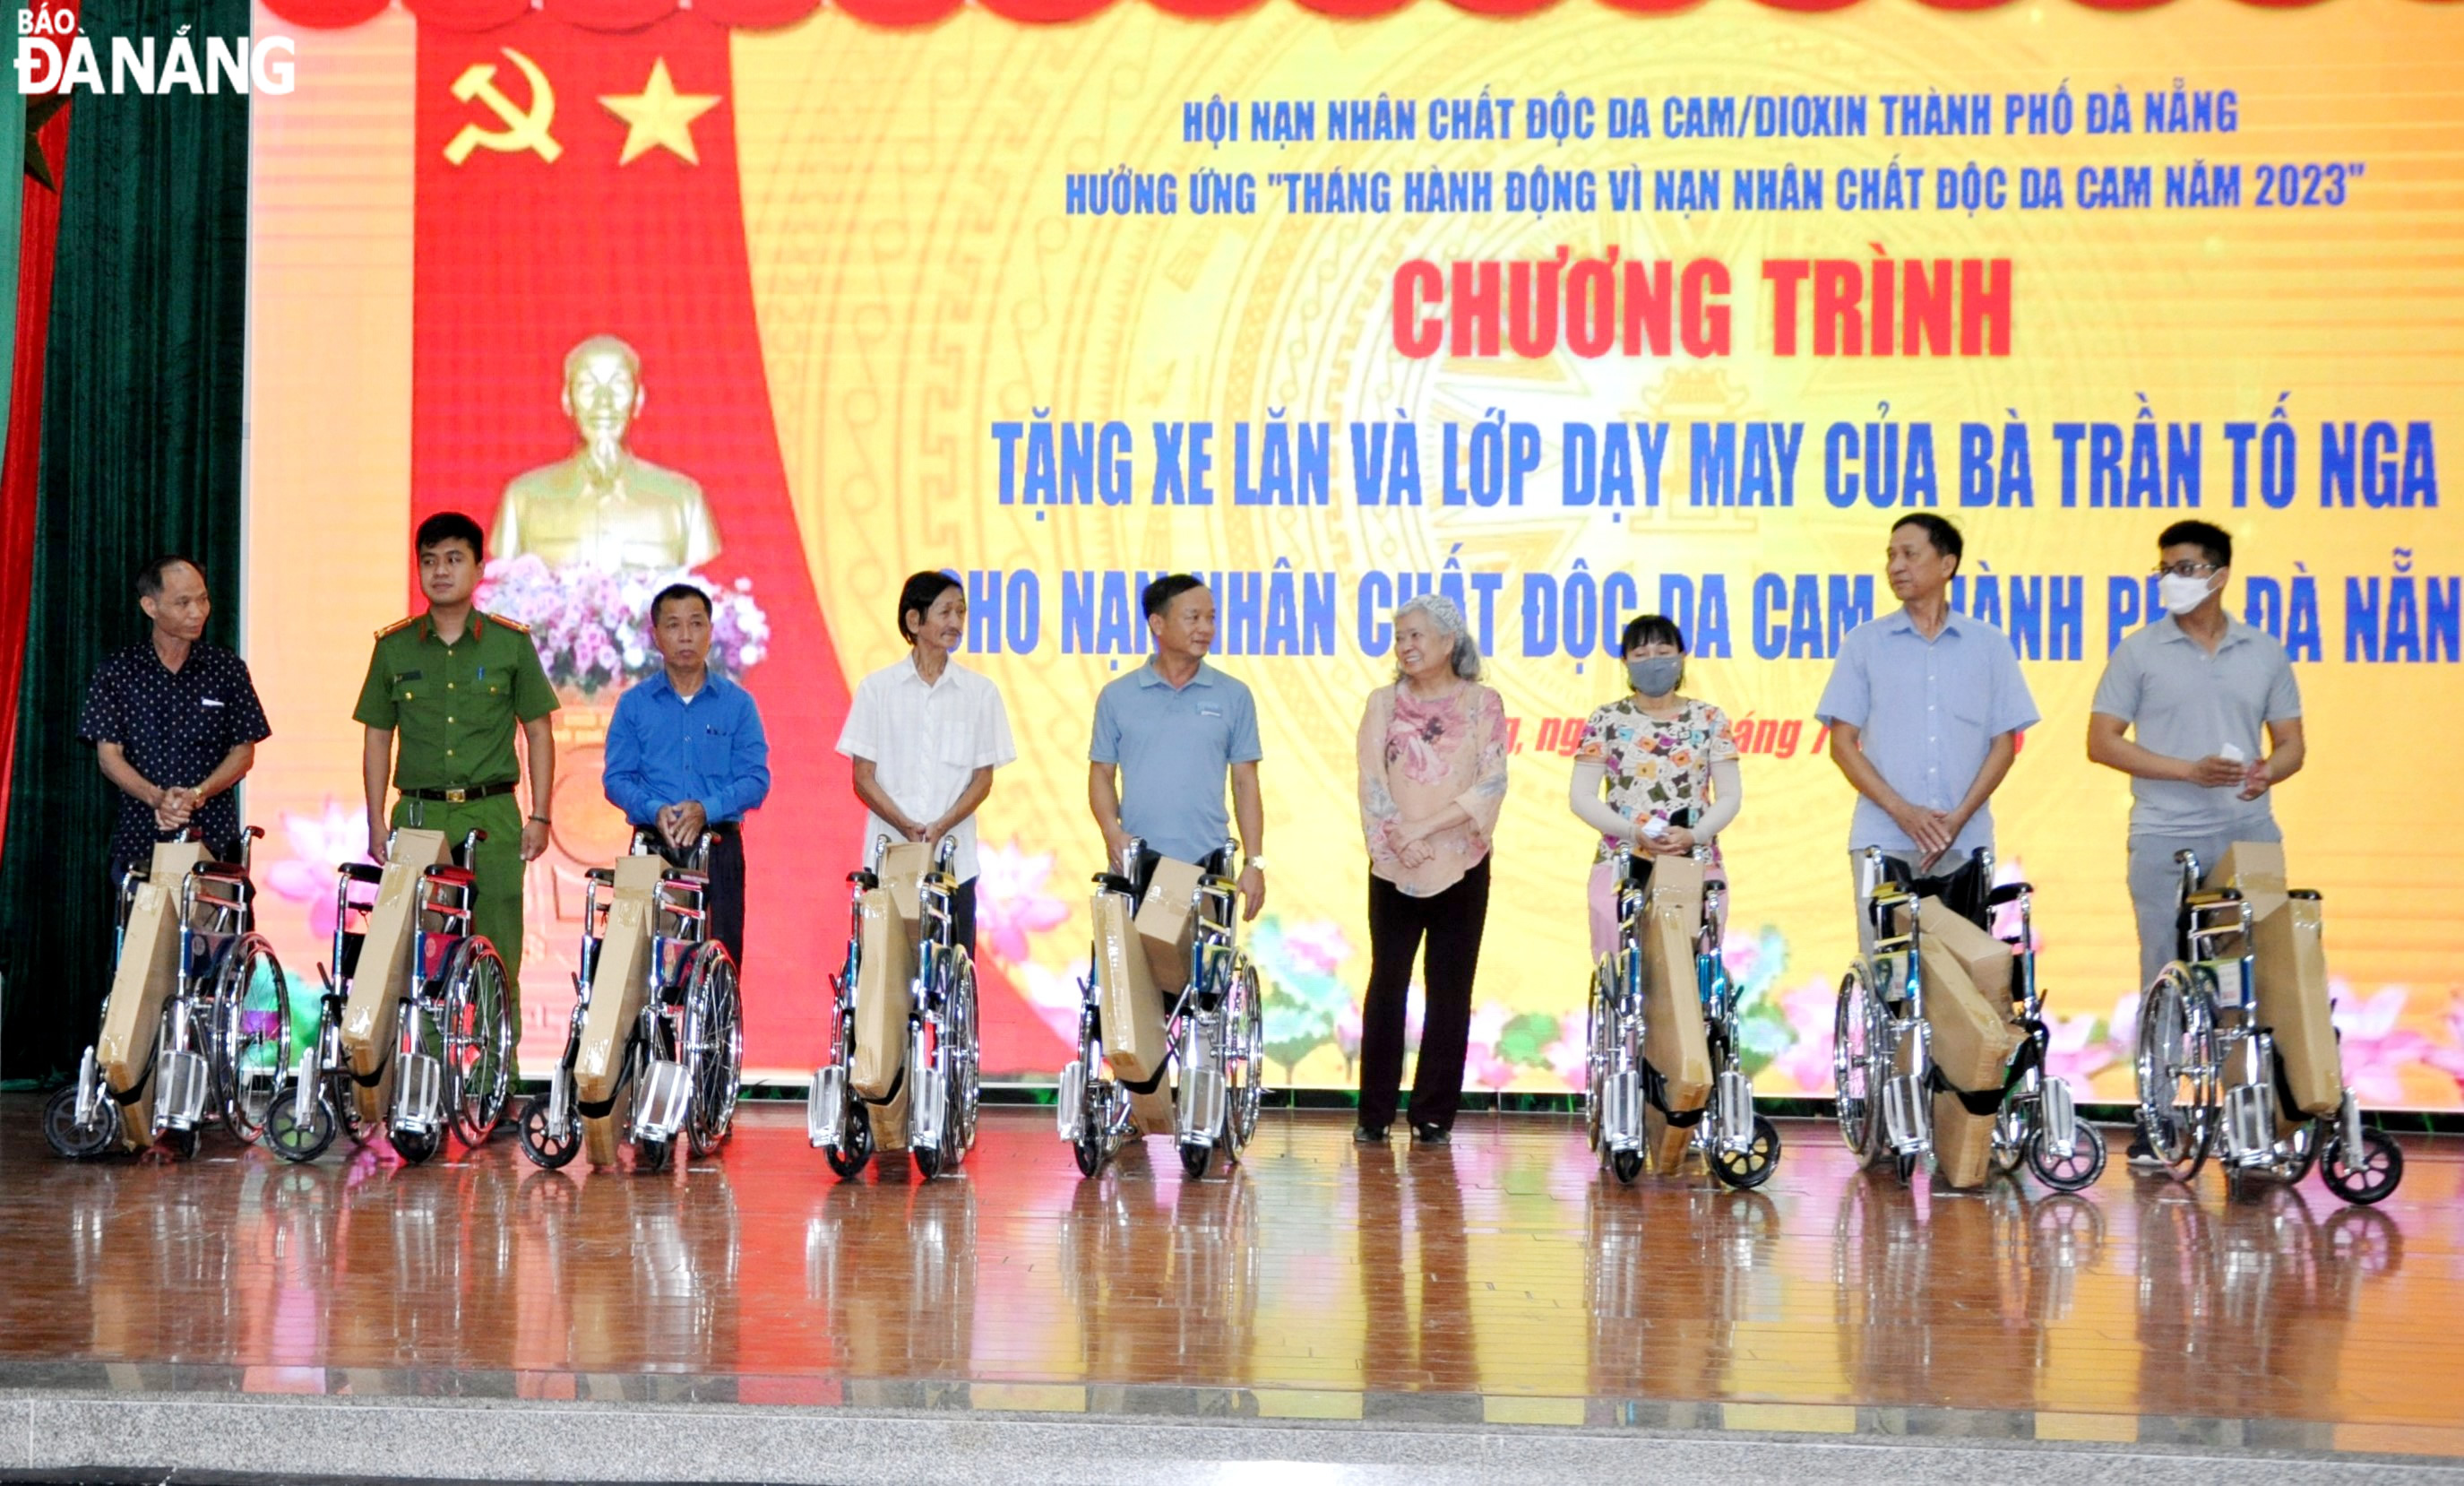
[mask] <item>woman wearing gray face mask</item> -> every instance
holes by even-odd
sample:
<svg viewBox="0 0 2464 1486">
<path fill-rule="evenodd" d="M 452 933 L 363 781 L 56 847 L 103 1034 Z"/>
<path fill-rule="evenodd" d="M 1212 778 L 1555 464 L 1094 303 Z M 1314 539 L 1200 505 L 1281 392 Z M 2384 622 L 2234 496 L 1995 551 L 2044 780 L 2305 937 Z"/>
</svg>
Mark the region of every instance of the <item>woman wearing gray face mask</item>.
<svg viewBox="0 0 2464 1486">
<path fill-rule="evenodd" d="M 1632 692 L 1590 715 L 1574 759 L 1569 803 L 1574 814 L 1599 832 L 1587 898 L 1594 956 L 1615 948 L 1617 856 L 1629 847 L 1645 855 L 1698 854 L 1710 880 L 1726 881 L 1715 838 L 1741 809 L 1742 790 L 1736 745 L 1726 716 L 1718 707 L 1679 694 L 1684 660 L 1684 638 L 1673 622 L 1660 615 L 1642 615 L 1627 624 L 1621 640 Z"/>
</svg>

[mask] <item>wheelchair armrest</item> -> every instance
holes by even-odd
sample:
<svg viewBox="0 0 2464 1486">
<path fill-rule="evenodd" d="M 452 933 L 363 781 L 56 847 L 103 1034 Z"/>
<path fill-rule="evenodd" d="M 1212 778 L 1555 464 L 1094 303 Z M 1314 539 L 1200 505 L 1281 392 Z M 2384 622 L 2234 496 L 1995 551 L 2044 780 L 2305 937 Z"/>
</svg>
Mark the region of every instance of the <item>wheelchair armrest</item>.
<svg viewBox="0 0 2464 1486">
<path fill-rule="evenodd" d="M 2287 892 L 2288 898 L 2311 901 L 2322 901 L 2322 894 L 2317 889 L 2292 889 Z"/>
<path fill-rule="evenodd" d="M 2207 891 L 2187 895 L 2183 900 L 2183 907 L 2192 909 L 2211 907 L 2242 901 L 2242 895 L 2237 889 L 2227 889 Z"/>
<path fill-rule="evenodd" d="M 847 874 L 846 880 L 869 892 L 879 886 L 879 879 L 875 873 L 868 869 L 859 868 Z"/>
<path fill-rule="evenodd" d="M 1106 891 L 1133 897 L 1137 893 L 1133 879 L 1111 872 L 1102 872 L 1094 875 L 1091 880 Z"/>
<path fill-rule="evenodd" d="M 1989 907 L 2000 907 L 2033 892 L 2033 885 L 2025 882 L 2012 882 L 1993 887 L 1987 899 Z"/>
<path fill-rule="evenodd" d="M 340 875 L 346 880 L 363 883 L 373 884 L 382 882 L 384 869 L 371 863 L 351 862 L 340 864 Z"/>
<path fill-rule="evenodd" d="M 615 881 L 615 874 L 613 868 L 590 868 L 585 871 L 585 880 L 604 886 L 613 888 Z"/>
</svg>

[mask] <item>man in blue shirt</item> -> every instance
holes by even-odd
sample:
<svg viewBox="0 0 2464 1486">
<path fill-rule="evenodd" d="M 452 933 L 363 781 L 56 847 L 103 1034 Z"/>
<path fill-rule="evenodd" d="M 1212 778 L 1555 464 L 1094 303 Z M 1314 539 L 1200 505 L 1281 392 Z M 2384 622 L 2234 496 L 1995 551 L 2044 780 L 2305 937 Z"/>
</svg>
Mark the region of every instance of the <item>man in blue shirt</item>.
<svg viewBox="0 0 2464 1486">
<path fill-rule="evenodd" d="M 705 830 L 715 837 L 711 855 L 709 910 L 713 935 L 742 964 L 745 873 L 740 829 L 743 814 L 763 803 L 770 786 L 766 741 L 757 705 L 749 691 L 708 666 L 713 612 L 706 593 L 682 582 L 665 588 L 652 600 L 653 642 L 664 662 L 663 671 L 627 691 L 620 699 L 608 728 L 603 775 L 605 794 L 637 830 L 649 831 L 671 861 L 685 865 Z"/>
<path fill-rule="evenodd" d="M 1244 857 L 1239 878 L 1246 921 L 1259 914 L 1265 896 L 1263 818 L 1257 765 L 1262 756 L 1254 700 L 1246 685 L 1204 664 L 1216 629 L 1216 602 L 1199 580 L 1187 573 L 1154 580 L 1142 592 L 1142 606 L 1156 651 L 1151 662 L 1105 685 L 1097 699 L 1090 744 L 1089 807 L 1115 863 L 1130 837 L 1137 837 L 1148 848 L 1134 873 L 1141 895 L 1158 855 L 1197 863 L 1222 852 L 1231 823 L 1225 808 L 1227 775 Z"/>
<path fill-rule="evenodd" d="M 1917 512 L 1895 523 L 1886 551 L 1886 576 L 1902 609 L 1858 627 L 1844 639 L 1815 714 L 1830 730 L 1830 757 L 1859 793 L 1851 830 L 1852 878 L 1859 891 L 1859 941 L 1870 945 L 1871 927 L 1861 913 L 1861 854 L 1874 845 L 1922 876 L 1956 870 L 1973 852 L 1994 844 L 1989 801 L 2015 759 L 2019 733 L 2040 719 L 2009 641 L 1998 629 L 1951 610 L 1947 591 L 1965 546 L 1957 528 L 1939 515 Z"/>
</svg>

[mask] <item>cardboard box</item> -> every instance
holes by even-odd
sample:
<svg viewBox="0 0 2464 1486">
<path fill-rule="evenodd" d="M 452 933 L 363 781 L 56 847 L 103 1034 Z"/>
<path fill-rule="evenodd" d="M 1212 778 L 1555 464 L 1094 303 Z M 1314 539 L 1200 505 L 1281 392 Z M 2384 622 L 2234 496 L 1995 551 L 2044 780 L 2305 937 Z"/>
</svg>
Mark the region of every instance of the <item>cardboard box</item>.
<svg viewBox="0 0 2464 1486">
<path fill-rule="evenodd" d="M 157 843 L 144 881 L 137 888 L 111 984 L 103 1025 L 97 1045 L 97 1063 L 110 1088 L 124 1092 L 146 1078 L 144 1090 L 135 1101 L 121 1106 L 123 1143 L 140 1150 L 152 1142 L 151 1111 L 155 1090 L 148 1074 L 164 1006 L 177 986 L 181 883 L 193 866 L 207 858 L 203 846 L 194 842 Z"/>
<path fill-rule="evenodd" d="M 1187 986 L 1196 926 L 1195 894 L 1205 874 L 1198 865 L 1164 857 L 1157 862 L 1134 920 L 1156 990 L 1164 995 L 1176 995 Z"/>
<path fill-rule="evenodd" d="M 1132 1093 L 1133 1128 L 1139 1135 L 1174 1135 L 1177 1131 L 1177 1107 L 1173 1089 L 1168 1085 L 1159 1085 L 1155 1090 L 1145 1094 Z"/>
<path fill-rule="evenodd" d="M 1661 1077 L 1666 1107 L 1681 1112 L 1704 1108 L 1707 1102 L 1713 1079 L 1695 963 L 1695 943 L 1700 928 L 1701 905 L 1698 892 L 1689 912 L 1683 890 L 1652 896 L 1643 927 L 1645 999 L 1644 1057 Z"/>
<path fill-rule="evenodd" d="M 363 1076 L 382 1071 L 384 1076 L 375 1085 L 353 1084 L 362 1120 L 377 1125 L 385 1120 L 390 1100 L 397 1008 L 409 977 L 409 960 L 416 926 L 412 920 L 422 876 L 428 867 L 451 860 L 444 832 L 405 828 L 394 832 L 391 854 L 383 872 L 375 906 L 370 912 L 342 1017 L 341 1041 L 351 1071 Z"/>
<path fill-rule="evenodd" d="M 1650 1171 L 1662 1176 L 1678 1174 L 1691 1143 L 1694 1127 L 1672 1125 L 1657 1108 L 1646 1103 L 1643 1112 L 1643 1150 Z"/>
<path fill-rule="evenodd" d="M 2303 1114 L 2327 1117 L 2340 1109 L 2343 1092 L 2339 1049 L 2331 1017 L 2323 945 L 2322 904 L 2315 898 L 2283 898 L 2254 924 L 2255 972 L 2258 1022 L 2272 1031 L 2296 1107 Z"/>
<path fill-rule="evenodd" d="M 2288 878 L 2282 843 L 2237 842 L 2229 847 L 2220 859 L 2211 864 L 2202 886 L 2210 891 L 2239 890 L 2246 898 L 2262 893 L 2281 895 L 2287 891 Z"/>
<path fill-rule="evenodd" d="M 1954 1187 L 1968 1188 L 1981 1186 L 1991 1174 L 1993 1131 L 1997 1117 L 1972 1115 L 1955 1095 L 1937 1091 L 1931 1101 L 1937 1180 Z"/>
<path fill-rule="evenodd" d="M 1126 899 L 1114 893 L 1098 893 L 1092 906 L 1101 1027 L 1106 1054 L 1116 1077 L 1139 1082 L 1153 1077 L 1167 1062 L 1163 998 L 1153 978 L 1148 956 L 1133 927 Z"/>
<path fill-rule="evenodd" d="M 894 1096 L 883 1101 L 864 1100 L 864 1106 L 876 1152 L 900 1151 L 910 1147 L 910 1086 L 902 1079 Z"/>
<path fill-rule="evenodd" d="M 1919 904 L 1921 966 L 1932 1060 L 1950 1085 L 1972 1093 L 2002 1088 L 2008 1064 L 2024 1034 L 2010 1018 L 2013 958 L 2009 947 L 1932 897 Z"/>
<path fill-rule="evenodd" d="M 855 1049 L 848 1085 L 861 1098 L 878 1100 L 890 1096 L 905 1062 L 916 964 L 908 923 L 897 912 L 894 895 L 884 887 L 864 893 L 859 911 L 859 968 L 855 998 Z"/>
<path fill-rule="evenodd" d="M 616 1164 L 628 1122 L 635 1090 L 629 1084 L 619 1090 L 633 1031 L 647 998 L 652 965 L 656 892 L 666 865 L 656 856 L 627 854 L 614 864 L 616 877 L 590 984 L 590 1004 L 584 1017 L 574 1069 L 574 1090 L 577 1102 L 613 1102 L 605 1115 L 583 1118 L 584 1156 L 594 1166 Z"/>
<path fill-rule="evenodd" d="M 905 841 L 893 843 L 884 849 L 876 873 L 879 887 L 889 891 L 896 915 L 903 921 L 911 941 L 920 932 L 920 881 L 933 866 L 933 847 L 930 843 Z"/>
</svg>

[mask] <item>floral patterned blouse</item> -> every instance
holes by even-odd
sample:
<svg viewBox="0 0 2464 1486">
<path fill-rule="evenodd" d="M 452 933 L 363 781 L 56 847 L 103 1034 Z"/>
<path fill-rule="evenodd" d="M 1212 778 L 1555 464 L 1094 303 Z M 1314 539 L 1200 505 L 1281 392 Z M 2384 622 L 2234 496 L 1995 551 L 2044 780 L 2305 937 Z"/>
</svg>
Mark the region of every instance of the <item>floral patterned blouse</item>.
<svg viewBox="0 0 2464 1486">
<path fill-rule="evenodd" d="M 1430 897 L 1447 889 L 1487 855 L 1506 792 L 1508 738 L 1502 697 L 1492 688 L 1470 682 L 1435 700 L 1422 700 L 1398 682 L 1375 690 L 1368 700 L 1357 740 L 1360 810 L 1373 874 L 1412 897 Z M 1425 837 L 1433 854 L 1412 867 L 1402 864 L 1400 829 L 1405 820 L 1427 818 L 1459 804 L 1470 819 Z"/>
<path fill-rule="evenodd" d="M 1683 697 L 1676 717 L 1663 719 L 1648 716 L 1632 695 L 1597 708 L 1588 719 L 1573 762 L 1603 764 L 1607 769 L 1607 801 L 1619 815 L 1635 822 L 1654 817 L 1666 821 L 1687 811 L 1702 812 L 1711 804 L 1710 773 L 1713 764 L 1736 760 L 1739 753 L 1727 720 L 1719 707 Z M 1611 860 L 1621 848 L 1618 842 L 1603 836 L 1595 852 L 1595 861 Z M 1719 861 L 1716 842 L 1712 843 L 1712 862 Z"/>
</svg>

